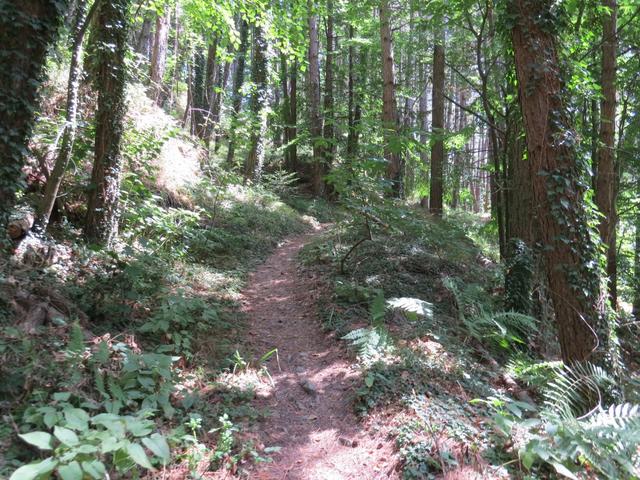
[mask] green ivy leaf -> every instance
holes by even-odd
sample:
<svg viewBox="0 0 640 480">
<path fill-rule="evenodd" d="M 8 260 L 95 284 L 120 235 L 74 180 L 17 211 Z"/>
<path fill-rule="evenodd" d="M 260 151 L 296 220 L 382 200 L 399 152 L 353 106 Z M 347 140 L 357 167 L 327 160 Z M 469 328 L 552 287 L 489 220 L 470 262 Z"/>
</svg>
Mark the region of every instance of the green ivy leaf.
<svg viewBox="0 0 640 480">
<path fill-rule="evenodd" d="M 31 432 L 24 434 L 20 434 L 19 437 L 26 442 L 30 444 L 35 446 L 41 450 L 52 450 L 54 446 L 53 438 L 54 438 L 51 434 L 44 432 Z"/>
</svg>

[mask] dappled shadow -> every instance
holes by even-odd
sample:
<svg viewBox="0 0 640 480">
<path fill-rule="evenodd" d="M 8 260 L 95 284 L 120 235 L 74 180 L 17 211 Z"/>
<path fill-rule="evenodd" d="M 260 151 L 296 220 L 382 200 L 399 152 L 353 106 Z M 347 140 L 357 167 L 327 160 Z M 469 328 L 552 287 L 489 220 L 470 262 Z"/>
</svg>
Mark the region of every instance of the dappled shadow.
<svg viewBox="0 0 640 480">
<path fill-rule="evenodd" d="M 277 349 L 266 362 L 273 379 L 273 386 L 260 392 L 256 400 L 256 406 L 268 409 L 271 414 L 258 426 L 260 442 L 267 447 L 280 447 L 279 451 L 272 455 L 273 462 L 257 466 L 251 478 L 258 479 L 363 479 L 394 478 L 393 447 L 381 432 L 369 432 L 366 425 L 359 422 L 354 412 L 353 404 L 356 388 L 360 382 L 360 376 L 348 360 L 347 353 L 339 343 L 322 332 L 316 313 L 316 303 L 320 295 L 318 279 L 311 273 L 297 270 L 296 255 L 309 236 L 299 236 L 285 243 L 250 277 L 249 286 L 244 292 L 244 311 L 250 322 L 249 337 L 256 358 Z"/>
</svg>

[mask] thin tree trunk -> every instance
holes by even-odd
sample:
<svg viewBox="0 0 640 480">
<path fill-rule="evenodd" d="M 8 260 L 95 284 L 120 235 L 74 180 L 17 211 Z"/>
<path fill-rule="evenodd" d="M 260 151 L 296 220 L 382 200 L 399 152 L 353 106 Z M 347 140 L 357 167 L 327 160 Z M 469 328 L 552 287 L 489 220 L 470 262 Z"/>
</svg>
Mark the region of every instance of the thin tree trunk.
<svg viewBox="0 0 640 480">
<path fill-rule="evenodd" d="M 402 197 L 402 160 L 395 144 L 395 138 L 398 134 L 398 119 L 395 86 L 394 64 L 390 18 L 390 12 L 388 0 L 380 0 L 380 34 L 382 50 L 383 104 L 382 125 L 384 136 L 384 156 L 387 162 L 386 178 L 392 183 L 393 196 Z"/>
<path fill-rule="evenodd" d="M 334 124 L 334 45 L 335 41 L 334 30 L 334 5 L 333 0 L 327 0 L 326 43 L 325 70 L 324 101 L 324 127 L 323 134 L 325 146 L 323 150 L 324 155 L 323 164 L 323 176 L 327 174 L 331 167 L 335 153 Z"/>
<path fill-rule="evenodd" d="M 25 186 L 22 170 L 24 159 L 32 129 L 37 103 L 38 87 L 43 79 L 44 67 L 48 48 L 57 39 L 58 31 L 67 7 L 67 2 L 56 0 L 26 0 L 16 1 L 0 0 L 0 46 L 2 53 L 0 60 L 0 157 L 2 164 L 0 171 L 0 226 L 5 223 L 14 204 L 16 192 Z"/>
<path fill-rule="evenodd" d="M 240 44 L 236 59 L 236 67 L 234 73 L 232 107 L 227 157 L 226 161 L 228 165 L 232 165 L 234 161 L 236 141 L 237 137 L 236 131 L 238 127 L 238 117 L 240 112 L 242 101 L 242 88 L 244 81 L 246 57 L 246 53 L 248 45 L 248 23 L 244 20 L 240 18 Z"/>
<path fill-rule="evenodd" d="M 85 235 L 90 241 L 109 246 L 114 242 L 118 232 L 120 187 L 122 167 L 121 154 L 120 150 L 126 106 L 125 88 L 126 84 L 126 64 L 128 8 L 131 0 L 102 1 L 99 7 L 97 40 L 98 58 L 98 71 L 95 88 L 98 93 L 98 104 L 96 116 L 95 154 L 85 227 Z"/>
<path fill-rule="evenodd" d="M 597 154 L 598 166 L 596 181 L 595 202 L 602 214 L 599 225 L 600 240 L 605 244 L 606 251 L 609 299 L 612 307 L 616 310 L 617 304 L 617 285 L 616 264 L 617 260 L 615 239 L 617 226 L 616 195 L 615 125 L 616 119 L 616 67 L 617 43 L 616 34 L 617 4 L 616 0 L 603 0 L 603 5 L 609 9 L 603 18 L 602 69 L 601 84 L 602 92 L 599 143 L 600 147 Z"/>
<path fill-rule="evenodd" d="M 212 131 L 214 143 L 214 150 L 217 154 L 220 145 L 222 112 L 222 104 L 229 78 L 230 72 L 231 62 L 226 61 L 222 70 L 218 76 L 218 81 L 216 85 L 216 94 L 212 111 Z"/>
<path fill-rule="evenodd" d="M 588 361 L 604 364 L 610 347 L 608 329 L 604 316 L 596 247 L 590 235 L 574 145 L 574 135 L 562 97 L 562 88 L 555 39 L 549 29 L 541 26 L 538 19 L 550 17 L 551 3 L 528 0 L 509 0 L 509 10 L 513 19 L 512 36 L 520 101 L 527 141 L 535 213 L 539 224 L 542 248 L 550 290 L 557 321 L 559 340 L 563 362 Z"/>
<path fill-rule="evenodd" d="M 269 103 L 269 92 L 267 80 L 269 56 L 267 40 L 262 25 L 254 25 L 253 30 L 254 35 L 251 77 L 255 88 L 251 97 L 252 129 L 251 127 L 250 149 L 245 164 L 245 171 L 244 175 L 246 180 L 251 180 L 256 183 L 260 182 L 265 156 L 265 148 L 267 129 L 267 111 Z"/>
<path fill-rule="evenodd" d="M 297 171 L 298 166 L 297 151 L 297 84 L 298 61 L 296 60 L 293 65 L 289 84 L 290 88 L 289 95 L 290 109 L 289 118 L 290 122 L 289 135 L 289 140 L 290 144 L 288 148 L 289 160 L 292 171 Z"/>
<path fill-rule="evenodd" d="M 147 13 L 144 18 L 139 34 L 135 43 L 135 52 L 141 55 L 146 59 L 150 59 L 151 55 L 152 47 L 152 28 L 154 23 L 153 16 L 149 13 Z"/>
<path fill-rule="evenodd" d="M 434 48 L 433 69 L 432 117 L 432 131 L 435 138 L 432 145 L 431 158 L 430 210 L 433 215 L 442 216 L 443 210 L 443 169 L 445 153 L 444 148 L 444 99 L 445 65 L 444 34 L 440 33 L 436 39 L 436 43 Z"/>
<path fill-rule="evenodd" d="M 633 316 L 635 321 L 640 322 L 640 212 L 637 212 L 635 219 L 635 237 L 634 260 L 634 276 L 633 299 Z"/>
<path fill-rule="evenodd" d="M 193 134 L 202 139 L 206 138 L 206 117 L 207 107 L 205 86 L 206 68 L 206 59 L 202 52 L 198 50 L 195 54 L 193 65 L 193 71 L 191 87 L 192 95 L 191 121 Z"/>
<path fill-rule="evenodd" d="M 53 208 L 66 170 L 72 155 L 76 132 L 77 124 L 76 120 L 78 107 L 78 94 L 82 69 L 82 47 L 87 27 L 95 13 L 101 0 L 96 0 L 93 4 L 90 11 L 86 14 L 88 4 L 86 0 L 80 0 L 76 13 L 77 17 L 74 24 L 72 50 L 67 88 L 67 101 L 65 125 L 60 148 L 52 171 L 47 180 L 44 197 L 38 208 L 35 230 L 46 231 Z"/>
<path fill-rule="evenodd" d="M 320 78 L 319 55 L 318 16 L 314 9 L 314 5 L 312 0 L 308 0 L 309 18 L 308 16 L 309 39 L 308 59 L 309 63 L 308 72 L 308 104 L 311 139 L 313 147 L 312 186 L 315 195 L 320 196 L 324 194 L 323 168 L 324 156 L 322 145 L 323 140 L 322 137 L 323 130 L 322 119 L 320 112 Z"/>
<path fill-rule="evenodd" d="M 166 68 L 166 64 L 168 44 L 168 37 L 170 21 L 170 17 L 167 4 L 165 4 L 163 13 L 158 15 L 156 19 L 156 27 L 154 39 L 150 67 L 150 80 L 149 95 L 156 105 L 162 106 L 166 99 L 166 91 L 164 83 L 164 77 Z"/>
<path fill-rule="evenodd" d="M 355 103 L 354 92 L 355 83 L 354 68 L 354 61 L 355 49 L 352 43 L 350 42 L 348 52 L 348 128 L 347 149 L 346 147 L 348 161 L 351 162 L 355 153 L 355 146 L 354 141 L 356 132 L 355 131 L 355 114 L 354 107 Z M 350 24 L 348 30 L 349 40 L 352 40 L 354 36 L 354 28 L 352 24 Z"/>
</svg>

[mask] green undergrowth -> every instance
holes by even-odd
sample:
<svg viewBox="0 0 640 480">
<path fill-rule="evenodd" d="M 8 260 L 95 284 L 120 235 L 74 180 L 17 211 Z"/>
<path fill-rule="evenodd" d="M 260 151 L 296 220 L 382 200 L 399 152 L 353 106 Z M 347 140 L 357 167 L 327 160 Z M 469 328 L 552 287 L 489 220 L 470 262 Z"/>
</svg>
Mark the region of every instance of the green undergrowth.
<svg viewBox="0 0 640 480">
<path fill-rule="evenodd" d="M 502 464 L 511 461 L 506 453 L 501 456 L 496 448 L 498 441 L 492 423 L 486 420 L 491 411 L 486 404 L 470 400 L 486 398 L 508 389 L 501 381 L 502 375 L 511 375 L 524 382 L 537 360 L 527 354 L 526 341 L 537 334 L 537 323 L 532 317 L 504 312 L 501 293 L 502 269 L 493 260 L 495 253 L 487 240 L 490 230 L 481 219 L 456 212 L 444 220 L 434 219 L 418 209 L 394 206 L 394 215 L 386 215 L 384 210 L 355 210 L 354 215 L 338 223 L 321 238 L 304 248 L 301 257 L 304 262 L 325 272 L 331 293 L 322 300 L 322 315 L 326 329 L 335 331 L 353 349 L 362 372 L 362 382 L 356 393 L 355 409 L 363 415 L 379 412 L 393 412 L 390 420 L 403 461 L 403 477 L 409 479 L 433 478 L 468 467 L 485 479 L 507 474 Z"/>
<path fill-rule="evenodd" d="M 164 144 L 173 136 L 165 130 L 132 128 L 127 134 L 127 170 L 125 174 L 120 242 L 108 250 L 85 244 L 80 237 L 81 220 L 70 204 L 64 204 L 64 218 L 53 227 L 53 238 L 45 241 L 59 252 L 51 265 L 25 265 L 16 270 L 7 264 L 0 267 L 0 388 L 0 476 L 20 479 L 45 478 L 52 473 L 61 478 L 133 478 L 175 468 L 197 479 L 208 470 L 226 469 L 241 472 L 245 462 L 266 460 L 258 447 L 239 433 L 263 414 L 250 406 L 257 385 L 270 379 L 263 360 L 252 361 L 240 348 L 244 325 L 237 301 L 247 275 L 286 236 L 304 231 L 314 222 L 281 201 L 277 194 L 264 187 L 244 187 L 239 178 L 210 165 L 187 185 L 169 188 L 157 179 L 161 173 L 155 162 Z M 30 329 L 21 323 L 12 299 L 25 296 L 45 308 L 47 317 Z M 79 170 L 66 180 L 76 185 L 86 180 Z"/>
</svg>

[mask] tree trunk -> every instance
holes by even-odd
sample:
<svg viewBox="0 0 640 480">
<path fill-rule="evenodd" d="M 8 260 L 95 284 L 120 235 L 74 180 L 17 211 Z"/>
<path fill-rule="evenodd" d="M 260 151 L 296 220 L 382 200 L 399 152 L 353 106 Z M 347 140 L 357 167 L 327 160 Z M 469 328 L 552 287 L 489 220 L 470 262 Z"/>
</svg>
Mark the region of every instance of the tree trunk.
<svg viewBox="0 0 640 480">
<path fill-rule="evenodd" d="M 610 345 L 600 289 L 600 270 L 598 266 L 596 247 L 590 235 L 574 145 L 575 138 L 562 97 L 562 85 L 554 35 L 548 26 L 542 27 L 538 18 L 552 18 L 551 3 L 531 0 L 509 0 L 510 13 L 513 17 L 512 38 L 521 107 L 526 135 L 535 214 L 539 223 L 540 238 L 552 300 L 557 319 L 559 340 L 563 361 L 567 363 L 590 360 L 603 365 Z"/>
<path fill-rule="evenodd" d="M 432 117 L 432 131 L 435 138 L 432 142 L 431 161 L 430 206 L 431 213 L 437 216 L 442 216 L 443 210 L 443 169 L 445 152 L 444 149 L 444 100 L 445 66 L 444 34 L 440 33 L 436 39 L 436 43 L 434 48 L 433 69 Z"/>
<path fill-rule="evenodd" d="M 402 160 L 396 146 L 397 142 L 395 138 L 398 134 L 398 119 L 395 86 L 395 77 L 391 27 L 390 22 L 390 12 L 388 0 L 380 0 L 380 34 L 382 50 L 383 104 L 382 125 L 384 137 L 384 156 L 387 162 L 386 178 L 392 183 L 393 196 L 402 197 Z"/>
<path fill-rule="evenodd" d="M 144 18 L 139 34 L 135 43 L 135 51 L 146 59 L 148 59 L 151 57 L 152 45 L 152 38 L 153 16 L 149 13 L 147 13 Z"/>
<path fill-rule="evenodd" d="M 309 18 L 308 16 L 309 39 L 308 59 L 309 63 L 308 72 L 308 102 L 309 116 L 311 139 L 313 147 L 312 186 L 315 195 L 320 196 L 324 194 L 323 166 L 324 156 L 322 145 L 323 140 L 322 135 L 323 131 L 322 118 L 320 112 L 320 102 L 321 98 L 320 91 L 319 45 L 318 26 L 318 15 L 314 11 L 313 0 L 308 0 Z"/>
<path fill-rule="evenodd" d="M 334 123 L 334 55 L 335 47 L 334 24 L 334 5 L 333 0 L 327 0 L 326 39 L 325 73 L 324 98 L 324 127 L 323 134 L 325 146 L 323 150 L 324 155 L 323 164 L 323 176 L 329 173 L 335 154 Z"/>
<path fill-rule="evenodd" d="M 86 14 L 88 4 L 86 0 L 80 0 L 76 13 L 77 16 L 73 28 L 73 36 L 72 51 L 67 88 L 67 101 L 65 125 L 60 148 L 52 171 L 47 180 L 44 196 L 38 208 L 35 230 L 46 231 L 64 174 L 71 158 L 75 139 L 77 125 L 76 121 L 78 106 L 78 93 L 82 68 L 82 47 L 87 27 L 96 11 L 98 3 L 94 2 L 90 11 Z"/>
<path fill-rule="evenodd" d="M 232 165 L 234 161 L 236 141 L 237 138 L 236 131 L 238 127 L 238 117 L 240 112 L 242 101 L 242 88 L 244 81 L 246 57 L 246 53 L 248 45 L 248 25 L 246 21 L 242 19 L 240 21 L 240 44 L 238 52 L 236 56 L 236 67 L 234 73 L 232 107 L 227 157 L 226 161 L 228 165 Z"/>
<path fill-rule="evenodd" d="M 616 67 L 617 43 L 616 32 L 617 4 L 616 0 L 604 0 L 602 4 L 610 10 L 603 17 L 602 69 L 601 84 L 602 92 L 599 143 L 597 158 L 598 167 L 596 181 L 595 202 L 603 216 L 600 218 L 599 231 L 601 240 L 605 245 L 606 251 L 609 299 L 613 308 L 617 308 L 617 290 L 616 265 L 617 261 L 615 235 L 618 221 L 616 207 L 616 176 L 615 133 L 616 109 Z"/>
<path fill-rule="evenodd" d="M 250 149 L 245 164 L 245 180 L 251 180 L 257 183 L 260 182 L 265 156 L 265 148 L 267 129 L 267 118 L 269 102 L 269 87 L 267 83 L 269 55 L 267 41 L 262 25 L 253 25 L 253 38 L 254 36 L 251 77 L 254 87 L 250 102 L 251 110 L 251 127 Z"/>
<path fill-rule="evenodd" d="M 289 118 L 290 122 L 289 127 L 289 140 L 290 144 L 287 148 L 289 163 L 291 167 L 291 171 L 295 171 L 298 169 L 297 148 L 297 89 L 298 61 L 296 60 L 293 65 L 289 85 L 289 95 L 290 109 Z"/>
<path fill-rule="evenodd" d="M 191 115 L 192 133 L 201 139 L 206 138 L 206 118 L 207 106 L 205 85 L 206 69 L 206 58 L 199 49 L 195 54 L 193 65 L 193 71 L 191 89 L 192 94 L 191 111 Z"/>
<path fill-rule="evenodd" d="M 355 97 L 354 86 L 355 88 L 354 61 L 355 49 L 352 43 L 350 42 L 348 52 L 348 130 L 348 134 L 346 151 L 347 153 L 348 161 L 351 162 L 355 153 L 355 145 L 354 141 L 356 132 L 355 131 L 355 113 L 354 109 L 355 103 Z M 352 40 L 354 36 L 354 29 L 353 25 L 349 25 L 348 30 L 349 40 Z"/>
<path fill-rule="evenodd" d="M 222 103 L 225 91 L 228 83 L 230 72 L 231 62 L 225 60 L 225 63 L 221 73 L 219 71 L 218 80 L 216 86 L 216 94 L 212 111 L 212 129 L 214 144 L 214 150 L 217 154 L 220 145 L 221 129 L 221 123 Z"/>
<path fill-rule="evenodd" d="M 132 0 L 115 0 L 108 2 L 100 2 L 98 14 L 98 26 L 96 50 L 98 55 L 98 69 L 95 88 L 98 94 L 95 141 L 95 156 L 85 224 L 85 235 L 89 241 L 109 246 L 114 242 L 118 232 L 119 204 L 122 163 L 120 150 L 126 104 L 125 88 L 126 84 L 126 64 L 128 8 Z"/>
<path fill-rule="evenodd" d="M 170 16 L 168 12 L 168 5 L 164 6 L 165 11 L 157 16 L 156 20 L 156 24 L 150 68 L 150 81 L 149 96 L 154 101 L 157 106 L 162 106 L 166 99 L 167 95 L 164 83 L 164 77 L 166 68 L 166 64 L 168 44 L 168 37 L 170 21 Z"/>
<path fill-rule="evenodd" d="M 48 47 L 55 41 L 67 6 L 67 2 L 56 0 L 28 0 L 14 1 L 0 0 L 0 43 L 2 51 L 0 57 L 0 157 L 2 164 L 0 171 L 0 225 L 4 225 L 15 201 L 15 193 L 24 186 L 22 168 L 32 129 L 35 111 L 37 107 L 37 92 L 43 76 Z"/>
<path fill-rule="evenodd" d="M 635 236 L 634 259 L 634 268 L 633 275 L 634 273 L 633 302 L 633 317 L 636 322 L 640 322 L 640 212 L 637 212 L 635 219 Z"/>
</svg>

